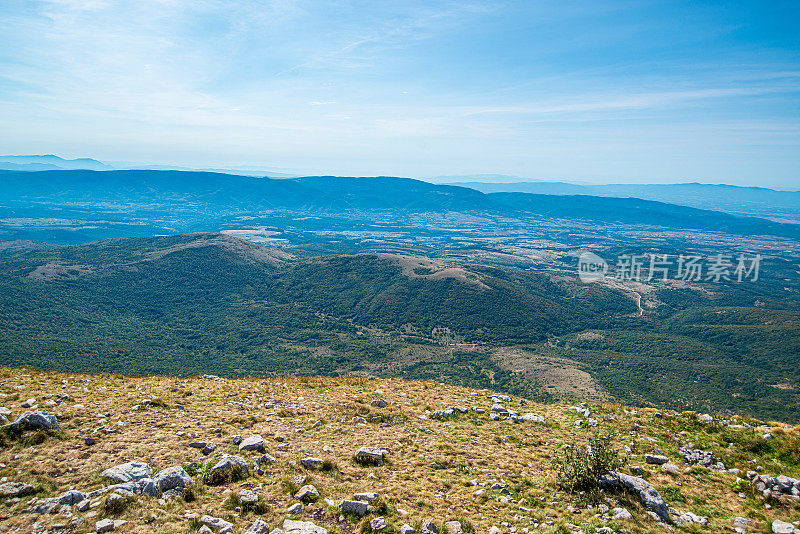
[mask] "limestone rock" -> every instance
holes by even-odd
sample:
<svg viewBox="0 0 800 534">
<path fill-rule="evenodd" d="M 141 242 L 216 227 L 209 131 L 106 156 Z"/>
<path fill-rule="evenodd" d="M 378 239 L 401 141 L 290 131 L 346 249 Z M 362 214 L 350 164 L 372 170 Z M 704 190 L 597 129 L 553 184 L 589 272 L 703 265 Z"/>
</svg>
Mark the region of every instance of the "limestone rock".
<svg viewBox="0 0 800 534">
<path fill-rule="evenodd" d="M 255 434 L 245 439 L 242 440 L 238 445 L 240 451 L 254 451 L 264 453 L 266 452 L 265 441 L 259 434 Z"/>
<path fill-rule="evenodd" d="M 134 481 L 138 481 L 145 478 L 152 478 L 153 472 L 152 468 L 148 464 L 141 462 L 130 462 L 118 465 L 103 471 L 100 476 L 122 483 Z"/>
<path fill-rule="evenodd" d="M 353 514 L 362 517 L 368 513 L 369 507 L 369 503 L 365 501 L 361 501 L 357 500 L 353 501 L 349 500 L 342 500 L 339 506 L 340 511 L 344 514 Z"/>
<path fill-rule="evenodd" d="M 354 458 L 357 463 L 364 465 L 370 465 L 381 466 L 384 461 L 386 451 L 375 447 L 361 447 L 355 454 Z"/>
<path fill-rule="evenodd" d="M 34 494 L 35 492 L 35 487 L 29 484 L 17 482 L 7 482 L 0 485 L 0 498 L 10 498 L 21 497 Z"/>
<path fill-rule="evenodd" d="M 213 517 L 208 515 L 205 515 L 200 518 L 201 523 L 202 523 L 208 527 L 213 531 L 219 534 L 226 534 L 233 533 L 233 524 L 220 518 Z"/>
<path fill-rule="evenodd" d="M 323 462 L 321 459 L 313 457 L 302 458 L 301 463 L 305 468 L 310 469 L 315 469 L 320 468 Z"/>
<path fill-rule="evenodd" d="M 546 424 L 546 420 L 544 416 L 532 413 L 527 413 L 522 416 L 522 420 L 526 422 L 530 422 Z"/>
<path fill-rule="evenodd" d="M 257 493 L 247 489 L 242 489 L 240 492 L 238 498 L 241 505 L 248 506 L 257 503 L 259 498 Z"/>
<path fill-rule="evenodd" d="M 311 522 L 288 520 L 284 520 L 282 530 L 287 534 L 328 534 L 328 530 L 322 527 L 318 526 Z"/>
<path fill-rule="evenodd" d="M 625 490 L 637 496 L 649 511 L 653 512 L 664 522 L 669 523 L 670 519 L 668 507 L 664 500 L 655 488 L 643 479 L 621 473 L 610 473 L 600 479 L 600 486 L 609 489 Z"/>
<path fill-rule="evenodd" d="M 314 502 L 319 499 L 320 495 L 318 491 L 315 486 L 311 485 L 305 485 L 298 490 L 294 497 L 302 502 L 307 503 Z"/>
<path fill-rule="evenodd" d="M 772 521 L 772 534 L 793 534 L 797 533 L 800 529 L 795 529 L 795 527 L 790 523 L 779 520 Z"/>
<path fill-rule="evenodd" d="M 153 479 L 154 483 L 160 492 L 164 492 L 175 489 L 184 488 L 192 483 L 192 480 L 188 473 L 180 466 L 173 466 L 165 469 L 157 473 Z"/>
<path fill-rule="evenodd" d="M 246 530 L 244 534 L 270 534 L 269 524 L 258 517 L 253 524 Z"/>
<path fill-rule="evenodd" d="M 663 465 L 669 462 L 669 458 L 665 456 L 661 455 L 657 455 L 645 454 L 645 462 L 648 464 Z"/>
<path fill-rule="evenodd" d="M 16 418 L 12 425 L 26 429 L 34 429 L 61 430 L 56 416 L 45 412 L 37 411 L 27 411 Z"/>
<path fill-rule="evenodd" d="M 205 478 L 205 482 L 211 485 L 217 485 L 228 482 L 234 482 L 245 478 L 250 475 L 247 463 L 244 459 L 238 456 L 227 455 L 223 455 L 221 459 L 210 469 Z"/>
</svg>

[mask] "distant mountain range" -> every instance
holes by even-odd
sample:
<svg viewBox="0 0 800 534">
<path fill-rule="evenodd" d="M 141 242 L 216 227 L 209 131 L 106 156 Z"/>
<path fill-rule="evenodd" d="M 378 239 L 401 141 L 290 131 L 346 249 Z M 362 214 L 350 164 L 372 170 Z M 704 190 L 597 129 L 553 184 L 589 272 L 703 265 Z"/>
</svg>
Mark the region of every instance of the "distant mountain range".
<svg viewBox="0 0 800 534">
<path fill-rule="evenodd" d="M 150 164 L 146 165 L 130 164 L 111 164 L 88 158 L 66 159 L 53 155 L 0 155 L 0 170 L 28 171 L 63 170 L 113 170 L 117 169 L 154 170 L 171 170 L 216 172 L 238 174 L 250 176 L 267 176 L 275 178 L 283 178 L 296 177 L 297 175 L 265 170 L 261 167 L 245 166 L 233 168 L 204 168 L 200 169 L 170 165 L 162 165 Z"/>
<path fill-rule="evenodd" d="M 0 170 L 0 205 L 5 217 L 66 217 L 68 209 L 79 207 L 86 212 L 78 218 L 110 216 L 107 209 L 96 211 L 96 207 L 118 206 L 113 213 L 120 214 L 135 211 L 138 224 L 156 210 L 174 221 L 174 231 L 215 230 L 214 223 L 221 216 L 242 216 L 277 211 L 304 214 L 353 216 L 359 214 L 447 213 L 481 214 L 505 217 L 582 220 L 605 224 L 628 224 L 675 229 L 691 229 L 747 235 L 770 235 L 794 238 L 800 237 L 800 225 L 782 223 L 755 217 L 742 217 L 720 212 L 637 198 L 611 198 L 580 195 L 548 195 L 524 193 L 484 193 L 472 188 L 450 185 L 439 185 L 407 178 L 381 177 L 362 178 L 323 176 L 281 179 L 202 172 L 138 170 L 114 171 L 61 170 L 20 173 Z M 7 239 L 32 239 L 36 237 L 24 235 L 10 235 Z M 111 234 L 103 237 L 115 237 L 132 234 Z"/>
<path fill-rule="evenodd" d="M 763 217 L 790 222 L 800 222 L 800 191 L 780 191 L 767 188 L 693 183 L 671 184 L 629 184 L 585 185 L 563 182 L 532 181 L 507 183 L 475 181 L 449 182 L 449 185 L 467 187 L 486 193 L 513 192 L 547 195 L 585 195 L 609 197 L 632 197 L 700 208 L 722 211 L 738 215 Z"/>
<path fill-rule="evenodd" d="M 744 187 L 720 184 L 683 183 L 677 184 L 618 184 L 592 185 L 569 182 L 532 180 L 518 181 L 518 177 L 500 174 L 477 174 L 473 175 L 451 175 L 434 177 L 429 181 L 442 186 L 464 187 L 486 193 L 529 193 L 541 195 L 583 195 L 601 197 L 637 198 L 730 213 L 735 215 L 765 218 L 780 222 L 800 224 L 800 191 L 782 191 L 759 187 Z M 55 170 L 121 170 L 122 164 L 111 165 L 91 158 L 66 159 L 53 155 L 13 155 L 0 157 L 0 170 L 33 172 Z M 126 165 L 124 170 L 145 171 L 181 171 L 191 173 L 216 173 L 252 177 L 266 177 L 280 179 L 300 178 L 296 175 L 250 166 L 234 168 L 194 168 L 166 165 Z"/>
<path fill-rule="evenodd" d="M 6 170 L 27 171 L 58 170 L 110 170 L 114 167 L 90 158 L 65 159 L 54 155 L 6 155 L 0 157 L 0 169 Z"/>
</svg>

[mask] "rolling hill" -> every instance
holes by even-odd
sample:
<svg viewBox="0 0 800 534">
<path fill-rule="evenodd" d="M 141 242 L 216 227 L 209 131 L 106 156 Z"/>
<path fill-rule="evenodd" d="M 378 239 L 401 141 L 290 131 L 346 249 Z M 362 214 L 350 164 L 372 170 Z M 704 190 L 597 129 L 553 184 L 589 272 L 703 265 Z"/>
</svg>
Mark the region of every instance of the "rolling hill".
<svg viewBox="0 0 800 534">
<path fill-rule="evenodd" d="M 586 394 L 576 377 L 584 376 L 601 397 L 652 406 L 746 412 L 775 418 L 796 419 L 800 402 L 797 356 L 800 345 L 800 321 L 796 301 L 786 299 L 783 279 L 792 267 L 788 262 L 769 264 L 762 284 L 697 285 L 693 289 L 659 286 L 653 295 L 661 304 L 641 315 L 631 294 L 598 284 L 582 285 L 572 277 L 550 273 L 453 263 L 381 252 L 310 257 L 299 251 L 262 247 L 224 234 L 202 233 L 143 238 L 115 239 L 68 247 L 10 248 L 0 254 L 0 365 L 31 365 L 58 370 L 119 372 L 132 375 L 213 373 L 231 376 L 303 374 L 328 375 L 365 374 L 431 379 L 473 387 L 490 387 L 540 398 Z M 544 387 L 556 378 L 557 390 Z M 577 384 L 572 391 L 557 384 Z"/>
</svg>

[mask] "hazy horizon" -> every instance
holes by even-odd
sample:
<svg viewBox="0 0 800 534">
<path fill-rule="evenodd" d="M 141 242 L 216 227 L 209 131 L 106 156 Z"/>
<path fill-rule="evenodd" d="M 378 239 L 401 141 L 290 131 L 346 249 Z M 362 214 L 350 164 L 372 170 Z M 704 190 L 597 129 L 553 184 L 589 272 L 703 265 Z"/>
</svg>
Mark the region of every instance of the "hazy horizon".
<svg viewBox="0 0 800 534">
<path fill-rule="evenodd" d="M 800 5 L 790 2 L 587 2 L 442 2 L 362 3 L 152 0 L 133 3 L 110 0 L 9 1 L 1 5 L 0 87 L 0 152 L 11 154 L 55 153 L 67 158 L 92 157 L 105 161 L 207 168 L 262 168 L 290 174 L 391 175 L 430 179 L 439 176 L 485 174 L 518 176 L 524 179 L 586 183 L 711 183 L 793 189 L 800 174 Z"/>
</svg>

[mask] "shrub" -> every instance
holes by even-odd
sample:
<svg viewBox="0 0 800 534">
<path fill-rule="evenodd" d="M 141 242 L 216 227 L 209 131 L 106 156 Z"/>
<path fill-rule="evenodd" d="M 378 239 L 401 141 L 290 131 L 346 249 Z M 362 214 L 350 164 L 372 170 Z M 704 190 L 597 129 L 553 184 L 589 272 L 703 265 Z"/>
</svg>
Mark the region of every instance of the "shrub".
<svg viewBox="0 0 800 534">
<path fill-rule="evenodd" d="M 324 460 L 321 466 L 321 471 L 326 472 L 338 471 L 338 466 L 334 461 L 326 459 L 327 460 Z"/>
<path fill-rule="evenodd" d="M 558 474 L 557 479 L 558 485 L 564 490 L 572 492 L 581 491 L 594 491 L 598 489 L 598 484 L 601 477 L 624 466 L 627 462 L 612 445 L 614 433 L 612 432 L 605 435 L 598 433 L 591 437 L 586 444 L 578 444 L 573 441 L 557 453 L 554 463 Z"/>
</svg>

